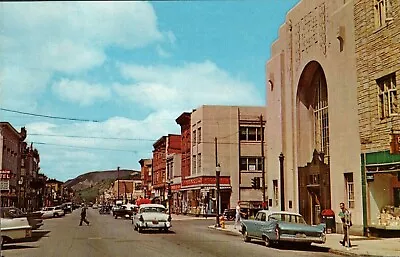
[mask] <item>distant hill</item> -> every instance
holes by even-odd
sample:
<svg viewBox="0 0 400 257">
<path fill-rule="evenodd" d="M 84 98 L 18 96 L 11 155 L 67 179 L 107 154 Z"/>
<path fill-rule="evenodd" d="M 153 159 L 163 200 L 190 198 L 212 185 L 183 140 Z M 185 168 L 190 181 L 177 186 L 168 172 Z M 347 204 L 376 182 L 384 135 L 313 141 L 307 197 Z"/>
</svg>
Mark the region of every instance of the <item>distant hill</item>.
<svg viewBox="0 0 400 257">
<path fill-rule="evenodd" d="M 80 191 L 89 188 L 94 187 L 96 184 L 101 183 L 108 181 L 106 184 L 114 182 L 117 178 L 122 179 L 127 179 L 132 178 L 132 173 L 137 174 L 135 177 L 137 177 L 140 172 L 141 171 L 125 169 L 120 169 L 120 171 L 115 170 L 95 171 L 90 172 L 80 175 L 73 179 L 68 180 L 64 183 L 64 187 L 71 188 L 75 191 Z"/>
</svg>

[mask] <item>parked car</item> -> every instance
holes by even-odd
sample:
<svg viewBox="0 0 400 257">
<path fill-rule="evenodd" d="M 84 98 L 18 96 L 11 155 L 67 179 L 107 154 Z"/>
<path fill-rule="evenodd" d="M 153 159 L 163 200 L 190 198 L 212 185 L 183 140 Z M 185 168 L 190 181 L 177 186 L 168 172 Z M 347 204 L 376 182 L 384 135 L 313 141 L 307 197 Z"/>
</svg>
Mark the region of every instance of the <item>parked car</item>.
<svg viewBox="0 0 400 257">
<path fill-rule="evenodd" d="M 145 229 L 157 229 L 167 231 L 171 228 L 171 217 L 166 213 L 167 209 L 163 205 L 159 204 L 141 204 L 137 213 L 133 216 L 132 223 L 134 226 L 134 230 L 136 230 L 140 233 Z"/>
<path fill-rule="evenodd" d="M 25 217 L 28 219 L 29 225 L 33 228 L 31 229 L 35 230 L 39 228 L 43 225 L 42 213 L 40 212 L 31 212 L 27 213 L 23 212 L 18 208 L 14 207 L 1 207 L 2 211 L 3 212 L 4 212 L 7 217 L 18 218 Z"/>
<path fill-rule="evenodd" d="M 20 239 L 28 238 L 32 237 L 32 228 L 29 224 L 27 217 L 14 217 L 9 215 L 9 212 L 4 211 L 3 207 L 0 211 L 1 217 L 1 246 L 13 240 Z"/>
<path fill-rule="evenodd" d="M 119 208 L 114 210 L 113 213 L 113 214 L 116 220 L 119 217 L 124 217 L 129 218 L 131 219 L 134 213 L 138 211 L 137 210 L 138 206 L 130 204 L 125 204 L 127 205 L 123 205 Z"/>
<path fill-rule="evenodd" d="M 241 231 L 244 241 L 248 242 L 252 239 L 256 239 L 264 241 L 265 245 L 268 246 L 274 242 L 289 242 L 300 243 L 305 245 L 309 245 L 312 243 L 317 243 L 322 244 L 326 242 L 325 224 L 322 224 L 314 226 L 308 225 L 300 214 L 296 213 L 280 211 L 275 211 L 261 210 L 256 215 L 255 220 L 243 220 L 241 223 Z"/>
<path fill-rule="evenodd" d="M 223 213 L 223 216 L 225 220 L 231 221 L 235 220 L 236 214 L 236 209 L 225 209 Z M 243 219 L 247 219 L 248 218 L 247 211 L 246 209 L 242 208 L 241 209 L 241 216 Z"/>
<path fill-rule="evenodd" d="M 56 206 L 54 207 L 47 207 L 43 208 L 41 212 L 43 213 L 42 217 L 45 218 L 60 217 L 65 215 L 65 213 L 61 206 Z"/>
</svg>

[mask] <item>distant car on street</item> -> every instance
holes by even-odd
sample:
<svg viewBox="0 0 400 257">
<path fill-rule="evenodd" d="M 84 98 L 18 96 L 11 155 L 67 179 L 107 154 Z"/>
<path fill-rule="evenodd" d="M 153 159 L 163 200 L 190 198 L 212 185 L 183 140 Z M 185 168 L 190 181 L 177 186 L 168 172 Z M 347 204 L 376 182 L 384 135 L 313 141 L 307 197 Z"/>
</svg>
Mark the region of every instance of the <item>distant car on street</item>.
<svg viewBox="0 0 400 257">
<path fill-rule="evenodd" d="M 166 213 L 167 209 L 163 205 L 159 204 L 141 204 L 137 213 L 133 216 L 132 223 L 134 226 L 134 230 L 136 230 L 140 233 L 146 229 L 157 229 L 161 231 L 164 230 L 166 233 L 171 227 L 171 217 Z"/>
<path fill-rule="evenodd" d="M 42 218 L 53 218 L 64 216 L 65 214 L 64 209 L 63 211 L 62 206 L 56 206 L 52 207 L 47 207 L 43 208 L 41 212 L 43 213 Z"/>
<path fill-rule="evenodd" d="M 300 214 L 291 212 L 262 210 L 257 213 L 254 220 L 242 220 L 240 229 L 243 236 L 244 241 L 248 242 L 252 239 L 263 240 L 266 246 L 270 246 L 271 243 L 286 242 L 298 243 L 305 245 L 311 245 L 311 243 L 315 243 L 322 244 L 326 242 L 325 224 L 323 224 L 312 226 L 306 223 L 304 219 Z"/>
<path fill-rule="evenodd" d="M 231 221 L 235 220 L 236 214 L 236 209 L 225 209 L 223 213 L 223 216 L 225 220 Z M 243 219 L 247 219 L 248 218 L 247 211 L 246 213 L 245 209 L 241 208 L 241 212 L 245 214 L 243 215 L 242 213 L 241 216 Z"/>
</svg>

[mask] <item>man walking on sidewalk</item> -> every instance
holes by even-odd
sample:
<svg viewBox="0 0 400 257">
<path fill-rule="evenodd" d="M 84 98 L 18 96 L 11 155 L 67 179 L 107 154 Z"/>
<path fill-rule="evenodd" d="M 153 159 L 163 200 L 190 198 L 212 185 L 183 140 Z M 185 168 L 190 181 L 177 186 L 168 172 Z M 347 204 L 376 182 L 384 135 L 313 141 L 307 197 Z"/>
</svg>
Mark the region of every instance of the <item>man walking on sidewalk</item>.
<svg viewBox="0 0 400 257">
<path fill-rule="evenodd" d="M 85 222 L 88 226 L 90 223 L 86 218 L 87 210 L 86 212 L 87 208 L 84 204 L 83 206 L 82 204 L 81 217 L 79 226 L 82 226 L 82 222 Z"/>
<path fill-rule="evenodd" d="M 342 202 L 340 205 L 341 212 L 339 213 L 339 217 L 340 217 L 342 222 L 344 235 L 343 241 L 340 241 L 340 242 L 344 247 L 346 243 L 347 242 L 349 248 L 351 245 L 349 234 L 349 230 L 352 225 L 351 216 L 351 214 L 349 210 L 345 208 L 345 204 Z"/>
</svg>

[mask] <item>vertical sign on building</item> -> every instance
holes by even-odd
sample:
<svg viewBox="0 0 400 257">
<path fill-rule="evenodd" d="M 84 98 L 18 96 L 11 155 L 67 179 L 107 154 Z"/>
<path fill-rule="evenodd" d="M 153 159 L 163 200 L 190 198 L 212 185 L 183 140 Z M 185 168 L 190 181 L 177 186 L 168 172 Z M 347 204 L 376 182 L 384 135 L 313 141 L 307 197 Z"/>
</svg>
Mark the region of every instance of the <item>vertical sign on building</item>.
<svg viewBox="0 0 400 257">
<path fill-rule="evenodd" d="M 392 139 L 390 143 L 390 153 L 393 154 L 400 154 L 400 134 L 392 134 Z"/>
</svg>

